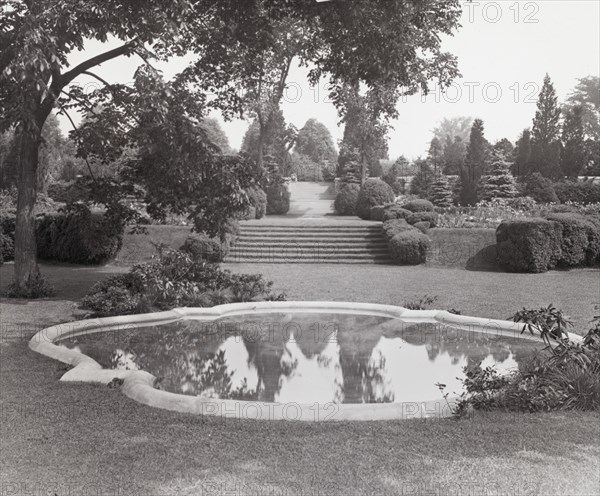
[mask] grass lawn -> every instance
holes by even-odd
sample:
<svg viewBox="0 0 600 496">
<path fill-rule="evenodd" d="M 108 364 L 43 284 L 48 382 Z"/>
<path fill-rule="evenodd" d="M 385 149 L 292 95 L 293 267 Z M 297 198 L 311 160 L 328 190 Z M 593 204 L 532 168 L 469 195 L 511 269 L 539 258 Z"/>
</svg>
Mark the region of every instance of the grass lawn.
<svg viewBox="0 0 600 496">
<path fill-rule="evenodd" d="M 78 312 L 74 303 L 100 277 L 125 268 L 112 266 L 100 268 L 46 265 L 41 268 L 59 290 L 56 298 L 39 301 L 1 300 L 2 336 L 0 343 L 0 475 L 2 494 L 111 494 L 170 495 L 279 494 L 360 495 L 364 494 L 443 495 L 596 495 L 600 493 L 600 416 L 595 413 L 570 412 L 546 414 L 478 414 L 472 419 L 321 424 L 273 423 L 204 418 L 153 409 L 131 401 L 115 389 L 97 385 L 59 383 L 65 366 L 29 351 L 26 340 L 39 328 L 69 320 Z M 252 265 L 230 264 L 225 267 L 238 272 L 258 272 L 275 281 L 274 290 L 288 293 L 288 299 L 357 301 L 400 304 L 428 294 L 440 296 L 434 307 L 459 309 L 466 315 L 506 318 L 521 307 L 554 304 L 576 320 L 578 331 L 583 331 L 600 301 L 600 272 L 593 268 L 533 275 L 465 270 L 457 266 L 396 267 L 371 265 Z M 0 268 L 0 286 L 4 286 L 12 275 L 12 264 Z"/>
</svg>

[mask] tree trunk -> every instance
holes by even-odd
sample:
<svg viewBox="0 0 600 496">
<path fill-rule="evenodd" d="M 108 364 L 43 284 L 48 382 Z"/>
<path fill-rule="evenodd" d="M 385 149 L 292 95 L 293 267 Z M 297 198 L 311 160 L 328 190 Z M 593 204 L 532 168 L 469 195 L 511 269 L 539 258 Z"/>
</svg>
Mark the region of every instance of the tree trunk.
<svg viewBox="0 0 600 496">
<path fill-rule="evenodd" d="M 18 191 L 15 237 L 15 279 L 18 289 L 26 287 L 29 280 L 37 276 L 39 272 L 37 262 L 34 209 L 37 191 L 37 176 L 38 154 L 40 134 L 24 132 L 21 138 L 19 162 Z"/>
<path fill-rule="evenodd" d="M 366 157 L 363 153 L 362 157 L 361 166 L 361 186 L 366 181 L 368 168 L 367 159 L 366 161 Z"/>
</svg>

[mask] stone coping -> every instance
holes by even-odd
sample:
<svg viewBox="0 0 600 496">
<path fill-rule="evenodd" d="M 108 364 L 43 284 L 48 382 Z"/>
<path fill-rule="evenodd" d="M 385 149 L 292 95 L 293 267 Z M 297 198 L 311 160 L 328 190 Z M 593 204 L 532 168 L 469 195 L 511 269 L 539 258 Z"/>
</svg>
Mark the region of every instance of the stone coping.
<svg viewBox="0 0 600 496">
<path fill-rule="evenodd" d="M 423 402 L 361 404 L 324 404 L 272 403 L 268 402 L 205 398 L 167 392 L 154 388 L 156 377 L 146 371 L 138 371 L 103 369 L 99 363 L 81 352 L 55 344 L 60 340 L 80 335 L 126 328 L 136 328 L 189 320 L 211 321 L 225 317 L 254 314 L 285 313 L 321 313 L 367 315 L 398 319 L 408 323 L 436 323 L 467 331 L 490 333 L 533 340 L 541 342 L 540 337 L 531 335 L 526 331 L 522 334 L 525 324 L 508 321 L 463 316 L 436 310 L 411 310 L 397 306 L 365 303 L 343 302 L 305 301 L 299 302 L 287 301 L 283 302 L 255 302 L 226 304 L 208 308 L 179 308 L 163 312 L 90 319 L 51 326 L 37 333 L 29 342 L 29 347 L 34 351 L 73 366 L 60 380 L 107 384 L 116 378 L 123 380 L 122 390 L 126 396 L 143 404 L 172 411 L 227 418 L 300 421 L 321 421 L 382 420 L 442 417 L 451 416 L 450 408 L 445 398 L 438 398 Z M 571 341 L 580 342 L 581 336 L 569 334 Z"/>
</svg>

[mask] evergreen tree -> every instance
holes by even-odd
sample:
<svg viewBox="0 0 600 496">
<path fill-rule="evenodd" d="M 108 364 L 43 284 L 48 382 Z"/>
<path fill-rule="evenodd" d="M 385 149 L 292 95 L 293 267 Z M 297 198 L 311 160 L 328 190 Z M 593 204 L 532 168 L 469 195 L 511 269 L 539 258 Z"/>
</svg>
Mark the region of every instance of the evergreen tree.
<svg viewBox="0 0 600 496">
<path fill-rule="evenodd" d="M 413 178 L 410 185 L 410 193 L 418 196 L 424 199 L 428 199 L 430 195 L 432 185 L 434 180 L 434 176 L 432 172 L 430 163 L 426 160 L 422 159 L 417 159 L 414 164 L 418 169 L 417 173 Z"/>
<path fill-rule="evenodd" d="M 343 183 L 352 183 L 361 184 L 361 159 L 359 151 L 355 148 L 349 148 L 346 144 L 342 143 L 338 160 L 339 176 Z"/>
<path fill-rule="evenodd" d="M 382 175 L 382 180 L 389 184 L 397 195 L 400 193 L 402 189 L 401 178 L 407 175 L 410 165 L 407 159 L 402 154 L 392 165 L 385 174 Z"/>
<path fill-rule="evenodd" d="M 432 183 L 430 191 L 429 199 L 435 206 L 440 207 L 448 207 L 452 206 L 453 202 L 453 193 L 450 185 L 447 179 L 444 175 L 439 175 L 437 179 Z"/>
<path fill-rule="evenodd" d="M 576 105 L 566 111 L 563 127 L 562 142 L 563 140 L 563 152 L 561 156 L 561 169 L 563 174 L 570 177 L 577 177 L 584 168 L 586 164 L 587 155 L 585 143 L 583 119 L 583 106 Z"/>
<path fill-rule="evenodd" d="M 461 182 L 460 203 L 463 205 L 474 205 L 477 201 L 477 185 L 484 171 L 489 148 L 489 144 L 484 136 L 484 127 L 482 119 L 475 119 L 471 129 L 469 146 L 468 144 L 466 159 L 460 175 Z"/>
<path fill-rule="evenodd" d="M 491 169 L 490 174 L 482 177 L 479 195 L 479 200 L 491 200 L 495 198 L 512 198 L 518 195 L 515 179 L 509 170 L 510 164 L 506 161 L 503 152 L 496 150 L 492 153 L 491 162 Z"/>
<path fill-rule="evenodd" d="M 531 135 L 531 161 L 532 167 L 530 172 L 540 172 L 544 177 L 555 178 L 560 176 L 560 127 L 559 123 L 561 111 L 558 102 L 554 87 L 547 73 L 539 97 Z"/>
<path fill-rule="evenodd" d="M 440 170 L 441 172 L 444 157 L 443 156 L 443 147 L 441 141 L 435 136 L 430 143 L 430 147 L 428 153 L 428 159 L 433 168 L 434 175 L 437 175 Z"/>
<path fill-rule="evenodd" d="M 523 176 L 528 175 L 531 156 L 531 134 L 529 129 L 524 129 L 517 143 L 514 153 L 515 157 L 513 172 L 516 176 Z"/>
<path fill-rule="evenodd" d="M 514 147 L 510 140 L 504 138 L 495 143 L 493 149 L 502 152 L 504 156 L 507 160 L 511 160 L 514 152 Z"/>
</svg>

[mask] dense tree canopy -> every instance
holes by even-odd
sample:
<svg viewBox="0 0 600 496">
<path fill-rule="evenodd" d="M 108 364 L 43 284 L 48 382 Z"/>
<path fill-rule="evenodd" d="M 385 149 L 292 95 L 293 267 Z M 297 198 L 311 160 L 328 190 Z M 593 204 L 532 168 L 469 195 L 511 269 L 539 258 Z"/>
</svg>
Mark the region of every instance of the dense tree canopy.
<svg viewBox="0 0 600 496">
<path fill-rule="evenodd" d="M 316 119 L 310 118 L 299 131 L 295 144 L 295 151 L 308 157 L 315 163 L 320 164 L 327 162 L 333 163 L 337 161 L 337 154 L 330 131 L 327 127 Z"/>
</svg>

